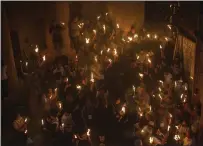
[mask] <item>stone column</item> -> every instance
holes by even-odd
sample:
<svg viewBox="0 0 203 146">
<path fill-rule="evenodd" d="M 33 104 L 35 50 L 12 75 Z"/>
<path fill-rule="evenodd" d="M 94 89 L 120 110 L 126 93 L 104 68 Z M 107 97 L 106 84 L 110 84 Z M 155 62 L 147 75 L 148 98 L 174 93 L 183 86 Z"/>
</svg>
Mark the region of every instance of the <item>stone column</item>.
<svg viewBox="0 0 203 146">
<path fill-rule="evenodd" d="M 18 82 L 17 73 L 15 65 L 14 57 L 13 52 L 11 41 L 10 34 L 10 32 L 8 20 L 6 14 L 6 10 L 3 10 L 2 33 L 2 57 L 4 61 L 7 66 L 8 83 L 8 88 L 9 94 L 8 96 L 10 97 L 12 93 L 16 90 Z"/>
<path fill-rule="evenodd" d="M 65 55 L 71 57 L 73 55 L 73 51 L 70 46 L 70 42 L 69 27 L 68 28 L 69 23 L 70 11 L 69 13 L 70 9 L 69 6 L 69 2 L 56 2 L 56 22 L 59 23 L 64 23 L 65 27 L 63 31 L 62 32 L 63 43 L 63 47 L 60 53 L 60 55 Z"/>
</svg>

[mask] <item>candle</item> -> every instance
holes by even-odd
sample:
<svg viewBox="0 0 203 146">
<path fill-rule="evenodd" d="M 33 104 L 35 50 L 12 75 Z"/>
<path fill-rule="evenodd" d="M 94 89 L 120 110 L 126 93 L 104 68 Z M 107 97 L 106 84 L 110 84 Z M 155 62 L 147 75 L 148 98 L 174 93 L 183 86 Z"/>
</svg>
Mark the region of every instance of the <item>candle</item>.
<svg viewBox="0 0 203 146">
<path fill-rule="evenodd" d="M 89 44 L 90 43 L 90 39 L 89 38 L 85 38 L 86 42 L 86 44 Z"/>
<path fill-rule="evenodd" d="M 90 131 L 92 130 L 88 129 L 87 132 L 87 136 L 90 136 Z"/>
<path fill-rule="evenodd" d="M 79 85 L 78 85 L 75 87 L 79 90 L 81 90 L 81 86 Z"/>
<path fill-rule="evenodd" d="M 104 34 L 106 31 L 106 27 L 107 26 L 103 25 Z"/>
<path fill-rule="evenodd" d="M 44 124 L 44 120 L 42 118 L 41 123 L 43 127 Z"/>
<path fill-rule="evenodd" d="M 94 34 L 96 34 L 96 30 L 95 29 L 93 30 Z"/>
<path fill-rule="evenodd" d="M 37 54 L 39 50 L 37 45 L 36 46 L 35 51 Z"/>
<path fill-rule="evenodd" d="M 153 137 L 150 137 L 149 140 L 150 144 L 154 143 L 153 142 Z"/>
<path fill-rule="evenodd" d="M 95 63 L 96 62 L 98 61 L 97 56 L 94 56 Z"/>
<path fill-rule="evenodd" d="M 154 37 L 156 39 L 159 37 L 155 34 Z"/>
<path fill-rule="evenodd" d="M 46 60 L 46 56 L 44 54 L 43 59 L 44 62 Z"/>
<path fill-rule="evenodd" d="M 90 81 L 94 83 L 94 80 L 93 73 L 91 73 L 91 77 Z"/>
<path fill-rule="evenodd" d="M 167 129 L 169 130 L 167 131 L 169 131 L 171 127 L 170 128 L 170 124 Z"/>
<path fill-rule="evenodd" d="M 138 34 L 136 34 L 135 33 L 134 38 L 138 38 Z"/>
</svg>

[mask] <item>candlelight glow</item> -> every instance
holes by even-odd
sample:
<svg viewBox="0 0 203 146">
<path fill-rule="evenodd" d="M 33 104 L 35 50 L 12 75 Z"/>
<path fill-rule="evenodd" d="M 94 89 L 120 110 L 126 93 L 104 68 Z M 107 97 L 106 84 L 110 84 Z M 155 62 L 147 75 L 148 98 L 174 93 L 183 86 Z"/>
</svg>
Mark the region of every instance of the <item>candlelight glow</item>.
<svg viewBox="0 0 203 146">
<path fill-rule="evenodd" d="M 132 41 L 132 37 L 128 37 L 128 40 L 131 41 Z"/>
<path fill-rule="evenodd" d="M 93 30 L 94 34 L 96 34 L 96 30 Z"/>
<path fill-rule="evenodd" d="M 74 138 L 77 139 L 77 135 L 74 135 Z"/>
<path fill-rule="evenodd" d="M 150 144 L 154 143 L 153 142 L 153 137 L 150 137 L 149 140 Z"/>
<path fill-rule="evenodd" d="M 27 122 L 27 118 L 25 118 L 24 122 L 25 120 L 25 124 Z"/>
<path fill-rule="evenodd" d="M 117 24 L 117 28 L 119 28 L 119 24 Z"/>
<path fill-rule="evenodd" d="M 81 86 L 79 85 L 78 85 L 75 87 L 79 90 L 81 90 Z"/>
<path fill-rule="evenodd" d="M 137 61 L 139 58 L 139 56 L 137 56 Z"/>
<path fill-rule="evenodd" d="M 39 51 L 38 46 L 36 44 L 35 52 L 38 53 Z"/>
<path fill-rule="evenodd" d="M 114 49 L 114 56 L 117 56 L 117 51 L 118 50 Z"/>
<path fill-rule="evenodd" d="M 41 123 L 43 126 L 44 124 L 44 120 L 42 118 Z"/>
<path fill-rule="evenodd" d="M 158 95 L 161 100 L 162 100 L 162 96 L 160 94 Z"/>
<path fill-rule="evenodd" d="M 169 131 L 171 127 L 169 125 L 167 129 Z"/>
<path fill-rule="evenodd" d="M 90 131 L 92 130 L 88 129 L 87 134 L 87 136 L 90 136 Z"/>
<path fill-rule="evenodd" d="M 174 138 L 176 141 L 180 140 L 180 136 L 179 135 L 175 135 Z"/>
<path fill-rule="evenodd" d="M 44 62 L 46 60 L 46 56 L 44 54 L 43 59 Z"/>
<path fill-rule="evenodd" d="M 167 25 L 167 26 L 171 31 L 171 28 L 172 30 L 171 25 Z"/>
<path fill-rule="evenodd" d="M 151 60 L 149 59 L 148 60 L 148 61 L 151 65 Z"/>
<path fill-rule="evenodd" d="M 133 84 L 133 88 L 132 86 L 134 93 L 135 91 L 135 86 Z"/>
<path fill-rule="evenodd" d="M 89 38 L 85 38 L 86 42 L 86 44 L 89 44 L 90 43 L 90 39 Z"/>
<path fill-rule="evenodd" d="M 112 63 L 112 60 L 110 59 L 107 60 L 111 63 Z"/>
<path fill-rule="evenodd" d="M 103 50 L 101 50 L 100 54 L 102 55 L 103 54 Z"/>
<path fill-rule="evenodd" d="M 91 77 L 90 81 L 93 82 L 94 82 L 94 78 L 93 73 L 91 73 Z"/>
<path fill-rule="evenodd" d="M 26 129 L 24 133 L 27 134 L 28 130 Z"/>
<path fill-rule="evenodd" d="M 169 38 L 165 37 L 165 40 L 168 41 L 168 39 Z"/>
<path fill-rule="evenodd" d="M 95 63 L 96 62 L 98 61 L 97 56 L 94 56 Z"/>
<path fill-rule="evenodd" d="M 121 110 L 124 114 L 126 110 L 124 105 Z"/>
<path fill-rule="evenodd" d="M 138 38 L 138 34 L 136 34 L 135 33 L 134 38 Z"/>
<path fill-rule="evenodd" d="M 160 49 L 162 49 L 162 45 L 160 45 Z"/>
<path fill-rule="evenodd" d="M 154 37 L 156 39 L 159 37 L 155 34 Z"/>
<path fill-rule="evenodd" d="M 183 94 L 181 94 L 181 100 L 183 98 Z"/>
<path fill-rule="evenodd" d="M 110 50 L 110 48 L 108 48 L 107 51 L 108 53 Z"/>
<path fill-rule="evenodd" d="M 104 34 L 106 31 L 106 27 L 107 26 L 103 25 Z"/>
<path fill-rule="evenodd" d="M 99 20 L 101 16 L 97 16 L 97 20 Z"/>
<path fill-rule="evenodd" d="M 139 73 L 140 78 L 143 78 L 144 75 L 141 73 Z"/>
<path fill-rule="evenodd" d="M 26 66 L 28 66 L 28 62 L 26 62 Z"/>
<path fill-rule="evenodd" d="M 150 38 L 150 34 L 147 34 L 147 37 Z"/>
</svg>

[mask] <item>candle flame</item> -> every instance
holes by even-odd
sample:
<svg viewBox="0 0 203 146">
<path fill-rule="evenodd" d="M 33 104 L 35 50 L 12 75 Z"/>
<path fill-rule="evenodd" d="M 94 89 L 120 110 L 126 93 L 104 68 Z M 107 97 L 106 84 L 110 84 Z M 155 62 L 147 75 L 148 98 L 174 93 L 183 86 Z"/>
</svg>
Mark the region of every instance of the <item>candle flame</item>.
<svg viewBox="0 0 203 146">
<path fill-rule="evenodd" d="M 171 25 L 167 25 L 167 26 L 171 31 L 171 28 L 172 30 Z"/>
<path fill-rule="evenodd" d="M 35 51 L 37 54 L 39 50 L 37 45 L 36 46 Z"/>
<path fill-rule="evenodd" d="M 41 123 L 43 126 L 44 124 L 44 120 L 42 118 Z"/>
<path fill-rule="evenodd" d="M 155 34 L 154 37 L 156 39 L 159 37 Z"/>
<path fill-rule="evenodd" d="M 162 101 L 162 98 L 160 94 L 159 95 L 159 96 Z"/>
<path fill-rule="evenodd" d="M 150 38 L 150 34 L 147 34 L 147 37 Z"/>
<path fill-rule="evenodd" d="M 26 66 L 28 66 L 28 62 L 26 62 Z"/>
<path fill-rule="evenodd" d="M 124 105 L 121 110 L 124 114 L 126 110 Z"/>
<path fill-rule="evenodd" d="M 180 140 L 180 136 L 179 135 L 175 135 L 174 138 L 176 141 Z"/>
<path fill-rule="evenodd" d="M 138 38 L 138 34 L 136 34 L 135 33 L 134 38 Z"/>
<path fill-rule="evenodd" d="M 117 28 L 119 28 L 119 24 L 117 24 Z"/>
<path fill-rule="evenodd" d="M 101 56 L 103 54 L 103 50 L 101 50 L 100 54 L 101 52 Z"/>
<path fill-rule="evenodd" d="M 96 30 L 93 30 L 94 34 L 96 34 Z"/>
<path fill-rule="evenodd" d="M 107 26 L 103 25 L 104 34 L 106 31 L 106 27 Z"/>
<path fill-rule="evenodd" d="M 162 45 L 160 45 L 160 49 L 162 49 Z"/>
<path fill-rule="evenodd" d="M 144 75 L 141 73 L 139 73 L 139 75 L 142 79 Z"/>
<path fill-rule="evenodd" d="M 89 44 L 90 43 L 90 39 L 89 38 L 85 38 L 86 42 L 86 44 Z"/>
<path fill-rule="evenodd" d="M 171 127 L 170 128 L 170 124 L 167 129 L 169 130 L 167 131 L 169 131 Z"/>
<path fill-rule="evenodd" d="M 183 94 L 181 94 L 181 100 L 183 98 Z"/>
<path fill-rule="evenodd" d="M 44 54 L 43 59 L 44 62 L 46 60 L 46 56 Z"/>
<path fill-rule="evenodd" d="M 88 129 L 87 132 L 87 136 L 90 136 L 90 131 L 92 130 Z"/>
<path fill-rule="evenodd" d="M 99 20 L 101 16 L 97 16 L 98 21 Z"/>
<path fill-rule="evenodd" d="M 154 143 L 153 142 L 153 137 L 150 137 L 149 140 L 150 144 Z"/>
<path fill-rule="evenodd" d="M 135 91 L 135 86 L 133 84 L 133 88 L 132 86 L 134 93 Z"/>
<path fill-rule="evenodd" d="M 117 56 L 117 51 L 118 50 L 114 49 L 114 56 Z"/>
<path fill-rule="evenodd" d="M 110 50 L 110 48 L 108 48 L 107 51 L 108 53 Z"/>
<path fill-rule="evenodd" d="M 168 39 L 169 38 L 165 37 L 165 40 L 168 41 Z"/>
<path fill-rule="evenodd" d="M 81 86 L 79 85 L 78 85 L 75 87 L 79 90 L 81 90 Z"/>
<path fill-rule="evenodd" d="M 77 139 L 77 135 L 74 135 L 74 138 Z"/>
<path fill-rule="evenodd" d="M 107 60 L 111 63 L 112 63 L 112 60 L 110 59 Z"/>
<path fill-rule="evenodd" d="M 132 37 L 128 37 L 128 40 L 131 41 L 132 41 L 133 38 Z"/>
<path fill-rule="evenodd" d="M 26 129 L 24 133 L 27 134 L 28 130 Z"/>
<path fill-rule="evenodd" d="M 151 65 L 151 60 L 149 59 L 148 60 L 148 61 Z"/>
<path fill-rule="evenodd" d="M 139 56 L 137 56 L 137 61 L 139 58 Z"/>
<path fill-rule="evenodd" d="M 92 74 L 91 72 L 91 77 L 90 81 L 93 82 L 94 82 L 93 72 Z"/>
<path fill-rule="evenodd" d="M 97 56 L 94 56 L 95 63 L 96 62 L 98 61 Z"/>
<path fill-rule="evenodd" d="M 25 124 L 27 122 L 27 118 L 25 118 L 24 122 L 25 120 Z"/>
</svg>

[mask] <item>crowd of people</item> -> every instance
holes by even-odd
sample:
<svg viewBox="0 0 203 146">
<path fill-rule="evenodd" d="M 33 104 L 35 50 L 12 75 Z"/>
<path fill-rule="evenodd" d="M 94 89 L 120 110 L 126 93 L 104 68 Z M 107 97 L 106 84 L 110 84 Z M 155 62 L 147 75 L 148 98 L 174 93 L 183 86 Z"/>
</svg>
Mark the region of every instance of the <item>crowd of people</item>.
<svg viewBox="0 0 203 146">
<path fill-rule="evenodd" d="M 170 61 L 173 54 L 173 48 L 167 50 L 167 46 L 172 40 L 168 37 L 160 37 L 156 34 L 151 34 L 144 31 L 136 32 L 135 26 L 132 26 L 130 32 L 126 35 L 121 31 L 119 24 L 112 21 L 109 12 L 98 16 L 94 22 L 75 19 L 71 25 L 71 31 L 72 45 L 76 50 L 76 55 L 74 60 L 69 59 L 65 60 L 59 59 L 50 65 L 46 64 L 45 56 L 38 61 L 39 63 L 33 63 L 31 74 L 40 81 L 33 87 L 39 94 L 38 103 L 43 105 L 43 116 L 41 119 L 40 124 L 44 139 L 43 145 L 70 145 L 85 146 L 96 145 L 103 146 L 108 145 L 117 146 L 136 145 L 134 146 L 169 145 L 173 146 L 177 145 L 190 146 L 196 142 L 198 130 L 198 124 L 200 117 L 200 105 L 199 101 L 191 104 L 192 95 L 190 86 L 184 75 L 184 71 L 180 55 L 176 55 L 174 60 Z M 29 138 L 29 128 L 26 128 L 30 118 L 19 115 L 14 122 L 14 128 L 27 138 L 26 139 L 34 143 L 35 141 Z M 30 62 L 24 62 L 25 68 L 28 68 Z M 198 88 L 194 94 L 198 97 Z M 31 62 L 37 62 L 34 58 Z M 36 54 L 40 52 L 33 50 Z"/>
</svg>

